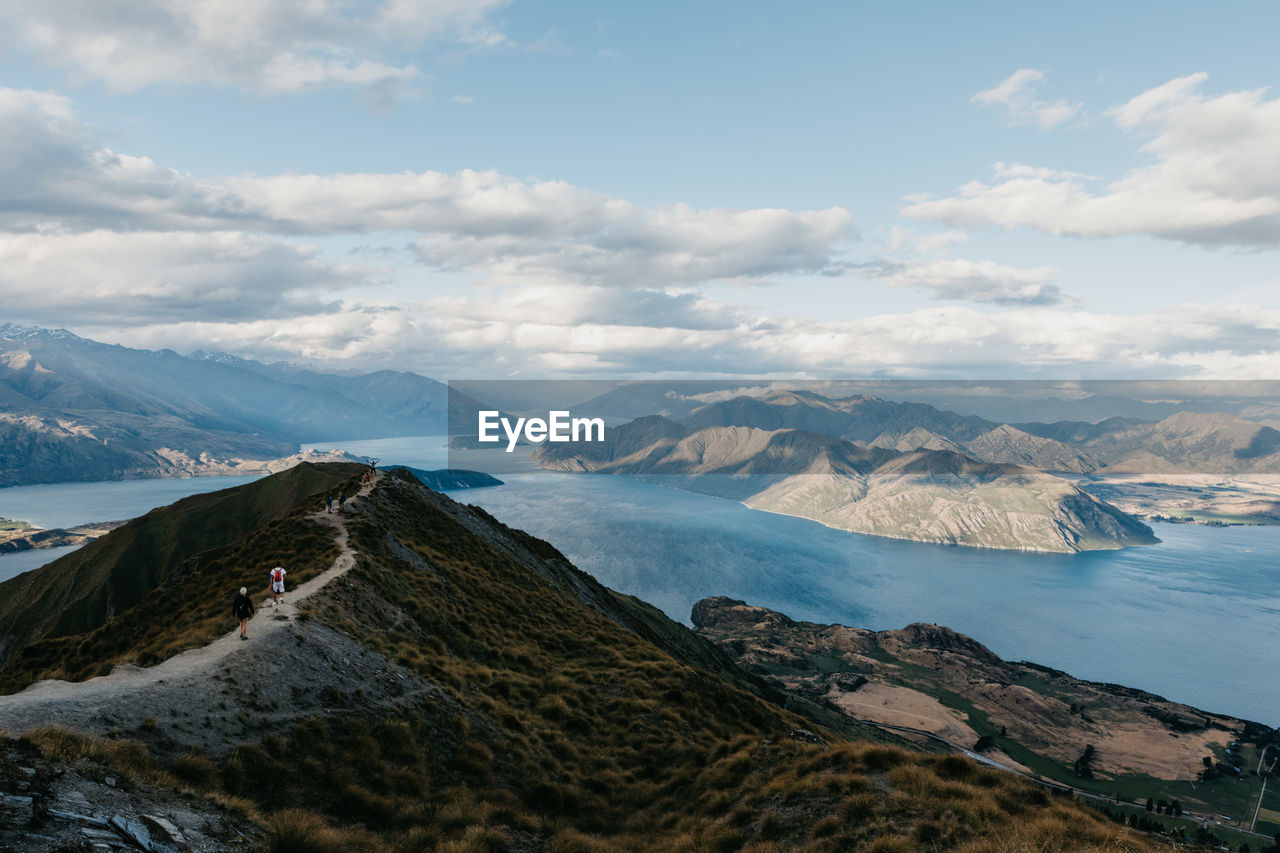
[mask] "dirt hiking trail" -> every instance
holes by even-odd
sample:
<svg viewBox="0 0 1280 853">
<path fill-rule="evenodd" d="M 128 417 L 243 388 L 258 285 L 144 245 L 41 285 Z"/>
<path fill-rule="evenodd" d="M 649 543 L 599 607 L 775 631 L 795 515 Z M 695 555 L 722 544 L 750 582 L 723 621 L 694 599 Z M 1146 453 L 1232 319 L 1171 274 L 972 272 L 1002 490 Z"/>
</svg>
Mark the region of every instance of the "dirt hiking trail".
<svg viewBox="0 0 1280 853">
<path fill-rule="evenodd" d="M 116 732 L 139 726 L 150 731 L 159 719 L 182 733 L 177 739 L 214 750 L 229 737 L 249 728 L 250 711 L 271 712 L 270 719 L 285 719 L 321 705 L 347 688 L 368 687 L 371 674 L 387 688 L 387 698 L 402 695 L 413 680 L 395 666 L 385 666 L 346 635 L 320 625 L 296 620 L 299 604 L 340 579 L 355 565 L 356 552 L 349 546 L 346 515 L 321 510 L 308 517 L 333 528 L 340 553 L 331 566 L 320 575 L 285 593 L 282 605 L 273 608 L 269 594 L 248 622 L 248 639 L 242 642 L 235 618 L 228 612 L 231 631 L 208 645 L 183 652 L 150 668 L 126 664 L 115 666 L 109 674 L 78 682 L 42 680 L 15 694 L 0 697 L 0 730 L 16 735 L 39 726 L 56 724 L 99 733 Z M 377 477 L 346 502 L 349 510 L 357 507 L 377 482 Z"/>
</svg>

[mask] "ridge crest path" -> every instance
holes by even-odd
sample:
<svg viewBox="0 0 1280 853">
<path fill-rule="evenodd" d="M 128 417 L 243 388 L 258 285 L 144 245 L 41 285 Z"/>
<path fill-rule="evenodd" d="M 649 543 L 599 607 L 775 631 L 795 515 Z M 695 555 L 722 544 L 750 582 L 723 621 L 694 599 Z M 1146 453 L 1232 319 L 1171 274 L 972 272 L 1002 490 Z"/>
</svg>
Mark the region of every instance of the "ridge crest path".
<svg viewBox="0 0 1280 853">
<path fill-rule="evenodd" d="M 94 705 L 100 712 L 97 718 L 106 719 L 108 711 L 126 696 L 140 694 L 153 687 L 211 679 L 234 658 L 240 658 L 262 647 L 276 645 L 273 641 L 282 629 L 295 623 L 297 605 L 345 574 L 355 565 L 356 552 L 350 547 L 345 515 L 321 510 L 308 516 L 311 520 L 334 527 L 340 552 L 327 570 L 285 594 L 285 601 L 276 610 L 269 595 L 248 622 L 248 641 L 240 642 L 238 625 L 208 645 L 183 651 L 151 667 L 117 664 L 108 674 L 77 682 L 53 679 L 39 681 L 14 694 L 0 696 L 0 730 L 18 734 L 32 727 L 32 721 L 41 719 L 38 710 L 46 707 L 51 710 L 73 704 L 88 713 Z M 349 508 L 372 490 L 379 478 L 376 473 L 373 481 L 362 485 L 358 493 L 347 502 Z M 62 722 L 56 712 L 52 717 L 36 724 Z"/>
</svg>

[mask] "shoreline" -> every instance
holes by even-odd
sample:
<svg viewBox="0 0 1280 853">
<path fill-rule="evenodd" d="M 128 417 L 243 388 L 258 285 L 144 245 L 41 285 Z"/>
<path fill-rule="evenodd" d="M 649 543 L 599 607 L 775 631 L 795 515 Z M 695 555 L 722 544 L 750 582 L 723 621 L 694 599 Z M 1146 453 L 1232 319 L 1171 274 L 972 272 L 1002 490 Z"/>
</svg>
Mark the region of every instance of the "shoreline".
<svg viewBox="0 0 1280 853">
<path fill-rule="evenodd" d="M 0 518 L 0 557 L 9 554 L 60 547 L 84 545 L 127 523 L 127 520 L 87 523 L 65 528 L 44 528 L 19 520 Z M 4 530 L 6 524 L 15 526 Z"/>
</svg>

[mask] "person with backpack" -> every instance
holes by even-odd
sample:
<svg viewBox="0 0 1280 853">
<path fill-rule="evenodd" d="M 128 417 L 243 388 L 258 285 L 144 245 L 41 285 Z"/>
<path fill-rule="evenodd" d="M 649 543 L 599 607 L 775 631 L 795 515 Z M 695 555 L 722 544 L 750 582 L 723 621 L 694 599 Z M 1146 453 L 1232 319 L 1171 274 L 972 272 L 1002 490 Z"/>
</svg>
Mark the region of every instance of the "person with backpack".
<svg viewBox="0 0 1280 853">
<path fill-rule="evenodd" d="M 251 600 L 247 593 L 247 588 L 241 587 L 233 603 L 233 613 L 240 621 L 240 636 L 241 640 L 247 640 L 247 621 L 254 613 L 254 608 Z"/>
<path fill-rule="evenodd" d="M 346 499 L 345 492 L 339 493 L 338 502 L 338 512 L 341 514 L 345 513 L 345 505 Z"/>
<path fill-rule="evenodd" d="M 270 584 L 273 595 L 273 607 L 278 608 L 283 601 L 285 570 L 279 565 L 271 570 L 269 577 Z"/>
<path fill-rule="evenodd" d="M 326 499 L 326 512 L 332 512 L 333 505 L 334 501 L 334 497 L 332 495 L 328 495 Z"/>
</svg>

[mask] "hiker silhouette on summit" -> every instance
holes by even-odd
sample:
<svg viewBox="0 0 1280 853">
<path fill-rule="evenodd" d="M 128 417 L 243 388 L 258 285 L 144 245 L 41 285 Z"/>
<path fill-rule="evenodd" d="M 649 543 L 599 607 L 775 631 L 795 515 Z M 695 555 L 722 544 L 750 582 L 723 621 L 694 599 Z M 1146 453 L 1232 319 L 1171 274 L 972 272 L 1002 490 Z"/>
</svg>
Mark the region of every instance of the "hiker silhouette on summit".
<svg viewBox="0 0 1280 853">
<path fill-rule="evenodd" d="M 241 587 L 233 603 L 233 614 L 240 619 L 240 636 L 241 640 L 247 640 L 247 621 L 254 613 L 254 608 L 251 600 L 247 593 L 247 588 Z"/>
</svg>

